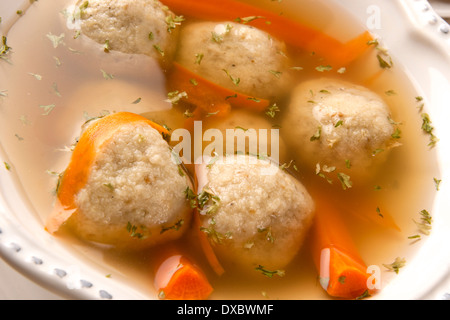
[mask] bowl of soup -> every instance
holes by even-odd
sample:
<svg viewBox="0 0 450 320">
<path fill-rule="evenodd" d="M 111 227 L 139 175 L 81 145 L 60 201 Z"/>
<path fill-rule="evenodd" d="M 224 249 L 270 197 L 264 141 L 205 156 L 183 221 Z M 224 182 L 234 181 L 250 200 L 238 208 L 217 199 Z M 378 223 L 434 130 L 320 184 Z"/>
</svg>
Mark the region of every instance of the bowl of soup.
<svg viewBox="0 0 450 320">
<path fill-rule="evenodd" d="M 448 107 L 450 83 L 450 28 L 425 1 L 406 1 L 401 3 L 339 0 L 333 1 L 217 1 L 137 0 L 83 1 L 67 0 L 58 2 L 10 1 L 0 4 L 2 42 L 0 54 L 0 160 L 0 254 L 3 259 L 26 277 L 68 299 L 222 299 L 432 299 L 446 297 L 450 257 L 447 248 L 450 223 L 448 215 Z"/>
</svg>

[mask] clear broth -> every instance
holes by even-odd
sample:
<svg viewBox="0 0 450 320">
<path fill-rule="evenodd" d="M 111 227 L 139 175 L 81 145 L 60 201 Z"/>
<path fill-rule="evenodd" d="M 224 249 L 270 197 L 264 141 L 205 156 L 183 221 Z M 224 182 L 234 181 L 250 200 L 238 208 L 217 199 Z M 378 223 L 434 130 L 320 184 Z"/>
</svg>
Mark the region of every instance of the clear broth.
<svg viewBox="0 0 450 320">
<path fill-rule="evenodd" d="M 71 1 L 45 1 L 35 3 L 20 17 L 7 34 L 8 43 L 13 49 L 9 62 L 0 61 L 0 90 L 8 95 L 0 97 L 0 131 L 3 147 L 29 200 L 33 204 L 37 217 L 43 224 L 53 205 L 56 177 L 47 172 L 62 172 L 69 161 L 70 154 L 69 147 L 76 139 L 86 115 L 95 116 L 105 111 L 129 111 L 143 114 L 174 129 L 183 126 L 182 110 L 177 110 L 165 101 L 167 94 L 164 82 L 164 73 L 153 60 L 145 57 L 103 52 L 102 46 L 80 39 L 73 39 L 74 32 L 66 27 L 63 11 Z M 413 219 L 418 219 L 420 210 L 431 208 L 435 188 L 433 178 L 438 176 L 435 153 L 427 147 L 428 139 L 421 130 L 421 120 L 415 99 L 419 95 L 400 65 L 396 65 L 393 69 L 386 71 L 368 86 L 383 97 L 391 107 L 394 119 L 402 122 L 402 146 L 392 151 L 382 173 L 377 179 L 359 187 L 343 191 L 337 185 L 331 188 L 350 206 L 363 196 L 376 202 L 384 212 L 389 212 L 394 218 L 401 231 L 390 230 L 350 214 L 346 216 L 346 221 L 364 260 L 370 265 L 378 265 L 383 271 L 383 283 L 387 283 L 395 274 L 384 269 L 381 265 L 391 263 L 398 256 L 411 260 L 420 243 L 414 243 L 406 237 L 418 233 Z M 222 277 L 214 276 L 196 245 L 193 233 L 189 233 L 179 243 L 205 270 L 215 290 L 211 299 L 324 299 L 329 298 L 317 282 L 317 274 L 308 249 L 307 241 L 293 262 L 289 265 L 284 278 L 247 277 L 231 266 Z M 85 243 L 68 234 L 59 236 L 71 250 L 79 253 L 81 259 L 105 269 L 105 275 L 122 277 L 151 297 L 155 296 L 150 267 L 152 260 L 152 250 L 136 253 L 123 253 Z M 266 2 L 264 6 L 320 29 L 344 41 L 361 32 L 364 28 L 339 8 L 332 7 L 327 1 L 287 1 L 280 2 Z M 346 74 L 332 76 L 363 84 L 379 67 L 373 54 L 368 54 L 347 68 Z M 298 53 L 296 64 L 305 68 L 299 73 L 297 81 L 322 76 L 313 70 L 318 61 L 309 53 Z M 64 34 L 64 40 L 55 49 L 49 38 L 50 34 L 58 36 Z M 310 172 L 302 172 L 301 180 L 307 183 L 316 176 Z M 104 79 L 101 70 L 114 75 L 114 79 Z M 389 97 L 384 93 L 392 89 L 397 93 Z M 382 186 L 380 190 L 374 190 L 374 185 Z M 249 1 L 261 5 L 261 1 Z M 140 97 L 140 103 L 134 103 Z"/>
</svg>

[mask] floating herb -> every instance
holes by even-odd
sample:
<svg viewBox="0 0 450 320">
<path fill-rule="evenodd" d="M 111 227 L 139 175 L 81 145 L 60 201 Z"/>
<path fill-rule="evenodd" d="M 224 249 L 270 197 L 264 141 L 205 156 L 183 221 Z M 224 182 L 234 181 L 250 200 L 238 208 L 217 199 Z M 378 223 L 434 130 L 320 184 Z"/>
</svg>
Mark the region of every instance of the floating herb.
<svg viewBox="0 0 450 320">
<path fill-rule="evenodd" d="M 352 188 L 353 183 L 352 182 L 350 179 L 350 176 L 343 173 L 337 173 L 337 176 L 341 183 L 344 190 L 351 188 Z"/>
<path fill-rule="evenodd" d="M 176 16 L 168 15 L 165 20 L 167 25 L 167 31 L 170 33 L 186 19 L 182 16 Z"/>
<path fill-rule="evenodd" d="M 259 271 L 265 276 L 271 278 L 275 275 L 281 277 L 285 276 L 285 271 L 283 270 L 276 270 L 272 271 L 265 269 L 265 267 L 261 265 L 257 265 L 259 266 L 254 269 L 258 271 Z"/>
<path fill-rule="evenodd" d="M 275 117 L 277 112 L 280 112 L 280 110 L 276 103 L 272 104 L 274 105 L 269 106 L 265 113 L 267 115 L 272 118 L 274 118 Z"/>
<path fill-rule="evenodd" d="M 56 106 L 55 104 L 51 104 L 49 105 L 40 105 L 39 107 L 43 109 L 44 111 L 44 113 L 42 115 L 48 116 L 51 112 Z"/>
<path fill-rule="evenodd" d="M 431 123 L 432 123 L 428 114 L 426 113 L 424 113 L 420 116 L 422 116 L 422 125 L 421 127 L 424 132 L 429 135 L 430 138 L 428 146 L 429 146 L 432 148 L 435 146 L 438 141 L 437 137 L 433 134 L 434 128 Z"/>
<path fill-rule="evenodd" d="M 244 18 L 239 17 L 234 20 L 239 23 L 246 24 L 253 21 L 257 19 L 265 19 L 265 17 L 261 16 L 250 16 L 246 17 L 242 17 Z"/>
<path fill-rule="evenodd" d="M 167 231 L 172 230 L 178 231 L 182 226 L 184 224 L 184 220 L 182 219 L 178 220 L 173 226 L 167 227 L 162 227 L 160 234 L 161 234 Z"/>
<path fill-rule="evenodd" d="M 141 232 L 138 232 L 138 227 L 134 225 L 133 225 L 129 222 L 128 221 L 126 228 L 131 237 L 139 239 L 144 239 L 148 236 L 144 235 L 145 227 L 141 226 Z"/>
<path fill-rule="evenodd" d="M 178 104 L 179 101 L 183 98 L 187 98 L 188 96 L 186 92 L 181 92 L 177 90 L 175 91 L 170 92 L 167 94 L 168 98 L 166 101 L 169 102 L 174 105 Z"/>
<path fill-rule="evenodd" d="M 198 54 L 195 54 L 195 59 L 196 57 L 195 64 L 196 64 L 200 65 L 203 58 L 204 58 L 204 54 L 200 53 L 196 53 Z"/>
<path fill-rule="evenodd" d="M 226 73 L 226 74 L 231 80 L 235 85 L 239 85 L 240 81 L 240 78 L 235 78 L 225 69 L 222 70 Z"/>
<path fill-rule="evenodd" d="M 320 140 L 322 129 L 322 128 L 320 125 L 317 129 L 317 131 L 310 137 L 310 141 L 313 141 Z"/>
<path fill-rule="evenodd" d="M 114 76 L 113 75 L 108 73 L 102 69 L 100 70 L 104 79 L 109 80 L 114 79 Z"/>
<path fill-rule="evenodd" d="M 52 33 L 48 33 L 46 36 L 51 42 L 53 46 L 53 48 L 57 48 L 60 45 L 64 43 L 65 34 L 63 33 L 62 33 L 59 35 L 53 35 Z"/>
<path fill-rule="evenodd" d="M 4 165 L 6 169 L 6 170 L 10 171 L 11 169 L 11 165 L 9 163 L 5 162 L 4 161 Z"/>
<path fill-rule="evenodd" d="M 331 71 L 332 69 L 333 68 L 329 65 L 321 65 L 315 68 L 315 69 L 320 72 Z"/>
<path fill-rule="evenodd" d="M 154 46 L 153 44 L 154 49 L 162 56 L 165 56 L 165 53 L 159 45 L 155 44 Z"/>
<path fill-rule="evenodd" d="M 433 178 L 433 182 L 434 180 L 436 190 L 439 191 L 441 181 L 442 181 L 441 179 Z"/>
</svg>

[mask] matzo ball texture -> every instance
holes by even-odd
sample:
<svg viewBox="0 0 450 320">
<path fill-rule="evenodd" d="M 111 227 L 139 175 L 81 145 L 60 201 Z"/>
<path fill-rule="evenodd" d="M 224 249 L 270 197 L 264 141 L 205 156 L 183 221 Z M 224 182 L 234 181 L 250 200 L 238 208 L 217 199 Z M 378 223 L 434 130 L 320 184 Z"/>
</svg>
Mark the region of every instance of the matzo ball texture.
<svg viewBox="0 0 450 320">
<path fill-rule="evenodd" d="M 173 158 L 168 145 L 159 132 L 148 124 L 143 122 L 125 124 L 108 140 L 103 144 L 94 161 L 86 184 L 76 195 L 75 200 L 77 211 L 70 220 L 70 224 L 81 238 L 86 240 L 115 246 L 121 248 L 138 248 L 149 247 L 170 240 L 178 239 L 184 232 L 189 224 L 191 216 L 191 209 L 185 198 L 185 190 L 191 184 L 187 175 L 183 174 Z"/>
<path fill-rule="evenodd" d="M 200 22 L 184 25 L 180 35 L 180 43 L 175 60 L 185 67 L 210 81 L 224 87 L 253 97 L 269 99 L 287 91 L 289 84 L 289 58 L 287 57 L 285 44 L 266 33 L 251 26 L 232 22 Z"/>
<path fill-rule="evenodd" d="M 391 112 L 389 107 L 380 96 L 364 87 L 340 80 L 322 78 L 304 82 L 298 85 L 293 91 L 290 102 L 285 111 L 285 116 L 282 122 L 284 139 L 298 159 L 311 167 L 324 166 L 335 168 L 337 172 L 346 172 L 354 179 L 369 177 L 374 171 L 376 164 L 383 163 L 392 147 L 399 145 L 398 140 L 393 137 L 397 127 L 391 117 Z"/>
<path fill-rule="evenodd" d="M 87 1 L 81 0 L 76 3 L 80 11 L 80 27 L 81 33 L 102 45 L 108 50 L 114 50 L 126 53 L 139 54 L 144 54 L 161 61 L 170 61 L 176 48 L 178 37 L 178 27 L 182 20 L 173 13 L 165 6 L 160 2 L 156 0 L 91 0 Z"/>
</svg>

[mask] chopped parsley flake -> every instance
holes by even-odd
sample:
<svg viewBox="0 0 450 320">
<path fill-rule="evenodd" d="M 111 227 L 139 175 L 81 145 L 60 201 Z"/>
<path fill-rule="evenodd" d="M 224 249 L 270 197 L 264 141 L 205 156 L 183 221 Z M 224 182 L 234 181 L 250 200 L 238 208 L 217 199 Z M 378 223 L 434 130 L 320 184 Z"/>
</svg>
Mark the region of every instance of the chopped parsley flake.
<svg viewBox="0 0 450 320">
<path fill-rule="evenodd" d="M 272 234 L 272 230 L 270 226 L 269 228 L 258 229 L 258 232 L 261 233 L 265 233 L 265 238 L 268 242 L 273 243 L 274 243 L 275 240 Z"/>
<path fill-rule="evenodd" d="M 343 173 L 337 173 L 338 178 L 340 181 L 344 190 L 351 188 L 353 183 L 352 182 L 350 179 L 350 176 L 347 175 Z"/>
<path fill-rule="evenodd" d="M 162 56 L 165 56 L 165 53 L 164 52 L 159 45 L 155 44 L 154 46 L 153 44 L 154 49 Z"/>
<path fill-rule="evenodd" d="M 56 106 L 55 104 L 51 104 L 49 105 L 40 105 L 39 107 L 43 109 L 45 113 L 41 114 L 46 116 L 50 114 L 50 113 Z"/>
<path fill-rule="evenodd" d="M 420 212 L 421 218 L 419 222 L 415 222 L 418 228 L 420 233 L 427 235 L 429 235 L 432 227 L 432 218 L 428 211 L 424 209 Z"/>
<path fill-rule="evenodd" d="M 38 74 L 33 73 L 29 73 L 29 75 L 33 76 L 35 79 L 40 81 L 41 79 L 42 81 L 42 76 Z"/>
<path fill-rule="evenodd" d="M 263 19 L 266 17 L 260 16 L 250 16 L 246 17 L 242 17 L 244 18 L 239 17 L 235 19 L 236 22 L 245 24 L 253 21 L 257 19 Z"/>
<path fill-rule="evenodd" d="M 184 220 L 182 219 L 178 220 L 173 226 L 167 227 L 162 227 L 160 234 L 161 234 L 167 231 L 172 230 L 178 231 L 182 226 L 184 224 Z"/>
<path fill-rule="evenodd" d="M 322 129 L 321 126 L 319 126 L 313 136 L 311 136 L 310 141 L 313 141 L 320 140 L 321 134 Z"/>
<path fill-rule="evenodd" d="M 331 71 L 332 69 L 333 68 L 329 65 L 321 65 L 315 68 L 315 69 L 320 72 Z"/>
<path fill-rule="evenodd" d="M 113 75 L 108 73 L 102 69 L 100 70 L 102 74 L 104 79 L 109 80 L 113 79 L 114 77 Z"/>
<path fill-rule="evenodd" d="M 165 20 L 167 25 L 167 30 L 170 34 L 177 26 L 181 25 L 181 21 L 182 22 L 186 19 L 182 16 L 176 16 L 168 15 Z"/>
<path fill-rule="evenodd" d="M 396 139 L 400 139 L 401 137 L 401 130 L 398 128 L 396 128 L 394 132 L 391 136 L 392 138 Z"/>
<path fill-rule="evenodd" d="M 104 48 L 104 52 L 109 53 L 110 51 L 110 45 L 109 40 L 105 40 L 105 43 L 103 47 Z"/>
<path fill-rule="evenodd" d="M 132 102 L 132 104 L 136 104 L 140 103 L 142 99 L 140 97 L 138 98 Z"/>
<path fill-rule="evenodd" d="M 422 116 L 422 127 L 421 127 L 424 132 L 430 136 L 430 141 L 428 145 L 428 146 L 433 147 L 435 146 L 438 141 L 437 137 L 434 135 L 433 130 L 434 132 L 434 127 L 430 124 L 432 123 L 428 114 L 427 113 L 423 113 Z"/>
<path fill-rule="evenodd" d="M 271 278 L 275 275 L 281 277 L 285 276 L 285 271 L 283 270 L 276 270 L 272 271 L 265 269 L 265 267 L 261 265 L 257 265 L 259 266 L 254 269 L 258 271 L 259 271 L 265 276 Z"/>
<path fill-rule="evenodd" d="M 380 67 L 384 69 L 388 69 L 393 67 L 393 63 L 391 57 L 389 56 L 385 53 L 380 53 L 376 55 L 378 56 L 377 57 Z"/>
<path fill-rule="evenodd" d="M 205 55 L 201 53 L 197 53 L 196 55 L 195 53 L 195 59 L 196 57 L 195 64 L 199 64 L 200 65 L 202 60 L 204 56 Z"/>
<path fill-rule="evenodd" d="M 194 115 L 191 111 L 187 109 L 184 113 L 183 116 L 186 118 L 190 118 L 194 116 Z"/>
<path fill-rule="evenodd" d="M 436 190 L 439 191 L 440 185 L 440 184 L 442 180 L 435 178 L 433 178 L 433 180 L 435 184 Z"/>
<path fill-rule="evenodd" d="M 396 90 L 391 90 L 393 89 L 385 91 L 385 94 L 388 96 L 392 96 L 398 94 L 394 91 Z"/>
<path fill-rule="evenodd" d="M 4 161 L 4 165 L 6 169 L 6 170 L 10 171 L 11 169 L 11 165 L 9 163 L 5 162 Z"/>
<path fill-rule="evenodd" d="M 274 118 L 276 116 L 276 112 L 280 112 L 280 110 L 276 103 L 272 104 L 274 105 L 269 106 L 265 113 L 267 115 L 272 118 Z"/>
<path fill-rule="evenodd" d="M 200 227 L 200 231 L 204 232 L 212 242 L 214 244 L 222 244 L 224 240 L 231 239 L 232 239 L 232 235 L 230 231 L 224 234 L 218 232 L 214 229 L 215 221 L 212 217 L 209 228 L 204 227 Z"/>
<path fill-rule="evenodd" d="M 5 58 L 5 57 L 7 54 L 11 49 L 12 48 L 7 45 L 7 38 L 6 36 L 2 36 L 2 44 L 0 48 L 0 58 L 6 59 Z"/>
<path fill-rule="evenodd" d="M 235 78 L 225 69 L 222 70 L 226 73 L 226 74 L 231 80 L 235 85 L 239 85 L 240 81 L 240 78 Z"/>
<path fill-rule="evenodd" d="M 269 70 L 269 72 L 275 76 L 275 77 L 279 79 L 281 77 L 282 73 L 283 72 L 273 70 Z"/>
<path fill-rule="evenodd" d="M 57 48 L 60 45 L 64 43 L 65 34 L 63 33 L 62 33 L 58 36 L 59 35 L 54 35 L 51 33 L 49 33 L 46 35 L 48 39 L 52 42 L 53 48 Z"/>
<path fill-rule="evenodd" d="M 187 93 L 183 91 L 184 92 L 180 92 L 177 90 L 175 91 L 170 92 L 166 95 L 168 95 L 168 99 L 165 101 L 172 103 L 173 105 L 178 104 L 178 103 L 182 98 L 186 98 L 188 97 Z"/>
<path fill-rule="evenodd" d="M 140 231 L 142 232 L 138 232 L 138 228 L 139 229 L 137 226 L 133 225 L 129 222 L 128 221 L 126 228 L 131 237 L 139 239 L 144 239 L 147 237 L 144 233 L 144 232 L 146 228 L 143 226 L 141 226 Z"/>
</svg>

